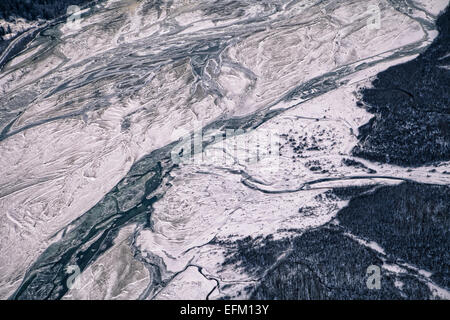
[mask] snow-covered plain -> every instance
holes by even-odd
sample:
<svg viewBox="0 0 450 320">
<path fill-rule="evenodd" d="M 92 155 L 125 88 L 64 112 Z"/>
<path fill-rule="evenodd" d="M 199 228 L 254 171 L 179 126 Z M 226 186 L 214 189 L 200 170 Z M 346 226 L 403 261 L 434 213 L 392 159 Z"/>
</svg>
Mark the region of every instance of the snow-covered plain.
<svg viewBox="0 0 450 320">
<path fill-rule="evenodd" d="M 110 249 L 83 271 L 80 279 L 84 285 L 68 291 L 64 298 L 174 299 L 233 297 L 248 283 L 258 281 L 233 266 L 222 267 L 226 249 L 217 241 L 234 241 L 245 238 L 272 235 L 276 238 L 289 237 L 291 233 L 318 227 L 332 220 L 347 202 L 327 196 L 326 191 L 335 186 L 396 184 L 406 180 L 437 184 L 449 184 L 448 163 L 407 169 L 352 157 L 350 152 L 357 142 L 358 128 L 373 116 L 357 105 L 359 87 L 369 86 L 376 74 L 392 65 L 411 60 L 429 45 L 436 35 L 433 25 L 435 17 L 446 5 L 447 1 L 412 1 L 409 7 L 393 7 L 390 1 L 239 1 L 237 7 L 230 1 L 174 1 L 170 7 L 164 0 L 162 8 L 152 7 L 152 1 L 115 0 L 101 3 L 83 16 L 79 28 L 73 29 L 64 23 L 44 31 L 22 52 L 5 66 L 0 75 L 0 235 L 0 298 L 7 298 L 17 290 L 27 271 L 46 248 L 63 238 L 70 225 L 97 203 L 125 177 L 132 166 L 146 155 L 182 138 L 196 126 L 206 127 L 216 122 L 276 112 L 280 113 L 256 128 L 220 142 L 209 144 L 191 160 L 171 170 L 162 197 L 153 206 L 150 229 L 132 224 L 122 229 Z M 259 161 L 248 162 L 245 147 L 257 136 L 264 150 L 264 136 L 280 143 L 275 153 L 263 155 Z M 375 29 L 369 26 L 371 4 L 380 6 L 382 27 Z M 163 286 L 156 287 L 146 264 L 158 265 Z M 295 148 L 300 141 L 305 145 L 300 155 Z M 92 273 L 100 268 L 92 282 Z"/>
</svg>

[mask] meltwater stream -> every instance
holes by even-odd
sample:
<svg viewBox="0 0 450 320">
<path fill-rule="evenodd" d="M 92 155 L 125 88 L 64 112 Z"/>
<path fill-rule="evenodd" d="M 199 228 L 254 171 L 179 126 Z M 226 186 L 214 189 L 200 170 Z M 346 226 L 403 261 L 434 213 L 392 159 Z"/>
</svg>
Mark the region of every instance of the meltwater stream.
<svg viewBox="0 0 450 320">
<path fill-rule="evenodd" d="M 436 19 L 449 3 L 445 1 L 347 1 L 281 0 L 195 1 L 103 0 L 85 9 L 77 26 L 64 21 L 46 25 L 20 53 L 3 65 L 0 75 L 0 230 L 0 297 L 15 299 L 72 299 L 83 298 L 156 299 L 191 298 L 194 291 L 197 299 L 251 296 L 248 285 L 257 286 L 296 246 L 286 246 L 281 256 L 257 272 L 230 257 L 240 250 L 232 245 L 244 240 L 273 237 L 279 242 L 327 224 L 339 225 L 336 216 L 349 200 L 330 195 L 330 189 L 356 186 L 375 188 L 405 182 L 441 186 L 449 185 L 448 159 L 407 167 L 355 156 L 352 151 L 358 143 L 358 129 L 373 117 L 362 105 L 360 90 L 369 86 L 379 72 L 414 59 L 426 50 L 438 36 Z M 431 294 L 449 298 L 447 283 L 422 275 L 420 266 L 409 266 L 414 280 L 429 286 Z M 192 158 L 180 163 L 173 160 L 190 148 L 180 142 L 196 130 L 201 133 L 201 150 L 193 150 Z M 244 149 L 257 139 L 257 161 L 247 161 L 252 150 Z M 72 286 L 73 270 L 81 272 L 76 286 Z M 273 153 L 265 153 L 267 138 L 275 148 Z"/>
</svg>

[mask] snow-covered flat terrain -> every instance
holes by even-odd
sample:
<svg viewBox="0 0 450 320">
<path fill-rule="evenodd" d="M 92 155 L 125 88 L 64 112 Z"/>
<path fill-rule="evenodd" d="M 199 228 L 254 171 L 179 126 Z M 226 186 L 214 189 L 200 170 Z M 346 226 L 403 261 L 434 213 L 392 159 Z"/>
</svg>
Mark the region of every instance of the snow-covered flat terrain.
<svg viewBox="0 0 450 320">
<path fill-rule="evenodd" d="M 401 299 L 417 297 L 404 288 L 418 285 L 427 297 L 450 299 L 448 269 L 430 269 L 426 263 L 406 260 L 389 247 L 347 223 L 343 210 L 358 196 L 375 196 L 382 190 L 399 190 L 407 185 L 444 189 L 436 198 L 422 200 L 428 204 L 449 194 L 450 158 L 443 152 L 433 161 L 409 165 L 354 153 L 355 148 L 370 149 L 365 125 L 381 119 L 381 113 L 370 113 L 363 92 L 372 89 L 379 73 L 421 57 L 432 44 L 441 40 L 436 23 L 449 1 L 342 0 L 336 1 L 302 0 L 213 0 L 187 1 L 112 0 L 100 2 L 83 11 L 76 25 L 64 22 L 46 25 L 30 43 L 2 67 L 0 82 L 0 299 L 168 299 L 271 298 L 262 280 L 269 279 L 298 252 L 298 244 L 314 232 L 339 232 L 339 241 L 378 259 L 393 279 L 392 288 Z M 448 207 L 439 202 L 423 212 L 444 211 L 441 225 L 448 227 Z M 270 252 L 271 245 L 281 248 L 259 264 L 249 261 L 261 251 Z M 75 286 L 68 284 L 74 265 L 80 273 Z M 350 197 L 339 196 L 339 189 L 363 190 Z M 430 142 L 448 149 L 448 135 Z M 335 243 L 324 236 L 322 248 L 331 248 Z M 386 90 L 408 91 L 400 85 Z M 305 253 L 298 258 L 313 264 Z M 355 298 L 381 298 L 356 294 Z M 360 261 L 363 274 L 369 266 Z M 432 258 L 448 260 L 448 254 Z M 449 56 L 441 55 L 445 65 Z"/>
</svg>

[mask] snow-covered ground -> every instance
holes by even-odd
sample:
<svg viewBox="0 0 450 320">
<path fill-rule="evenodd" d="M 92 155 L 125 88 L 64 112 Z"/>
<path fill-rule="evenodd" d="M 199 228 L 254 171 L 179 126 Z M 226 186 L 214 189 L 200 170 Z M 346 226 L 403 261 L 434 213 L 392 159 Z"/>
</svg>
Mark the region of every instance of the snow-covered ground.
<svg viewBox="0 0 450 320">
<path fill-rule="evenodd" d="M 434 39 L 437 31 L 414 17 L 419 16 L 430 23 L 445 6 L 444 1 L 412 1 L 431 15 L 417 9 L 393 8 L 388 1 L 240 1 L 238 9 L 220 0 L 226 10 L 215 10 L 210 1 L 175 1 L 171 7 L 155 8 L 148 2 L 117 0 L 98 5 L 80 20 L 80 28 L 75 29 L 66 24 L 47 30 L 6 66 L 0 75 L 0 104 L 3 111 L 0 121 L 0 209 L 0 298 L 7 298 L 18 288 L 26 272 L 44 250 L 60 239 L 60 231 L 95 205 L 125 176 L 133 164 L 147 154 L 181 138 L 196 125 L 206 126 L 218 120 L 249 116 L 257 111 L 286 110 L 255 129 L 207 147 L 192 162 L 184 163 L 170 172 L 170 187 L 154 206 L 151 230 L 133 226 L 122 229 L 113 247 L 82 273 L 87 280 L 99 265 L 106 266 L 100 281 L 83 281 L 84 286 L 70 290 L 64 298 L 207 298 L 215 298 L 240 290 L 247 282 L 256 281 L 233 267 L 223 268 L 224 249 L 211 240 L 233 240 L 261 236 L 288 237 L 291 229 L 306 230 L 328 223 L 346 203 L 325 194 L 331 187 L 372 184 L 394 184 L 405 180 L 448 185 L 450 176 L 442 173 L 450 166 L 406 168 L 372 162 L 352 157 L 350 152 L 357 142 L 358 128 L 372 116 L 356 105 L 358 88 L 369 85 L 376 74 L 392 65 L 412 59 Z M 255 137 L 268 137 L 281 144 L 278 152 L 264 155 L 260 161 L 248 163 L 234 151 Z M 160 265 L 163 279 L 170 284 L 148 295 L 149 275 L 143 264 L 150 261 Z M 379 30 L 369 25 L 371 4 L 379 6 L 381 17 Z M 293 148 L 301 142 L 306 146 L 301 155 Z M 133 252 L 139 252 L 143 262 L 133 259 Z M 347 166 L 348 160 L 358 161 L 359 166 Z"/>
</svg>

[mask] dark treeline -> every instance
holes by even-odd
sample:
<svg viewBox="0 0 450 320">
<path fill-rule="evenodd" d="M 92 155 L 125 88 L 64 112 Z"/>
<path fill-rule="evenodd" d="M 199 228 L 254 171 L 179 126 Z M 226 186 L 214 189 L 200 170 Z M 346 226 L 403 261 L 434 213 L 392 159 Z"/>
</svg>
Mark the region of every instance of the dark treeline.
<svg viewBox="0 0 450 320">
<path fill-rule="evenodd" d="M 13 30 L 15 22 L 15 18 L 23 18 L 29 21 L 34 21 L 40 19 L 47 20 L 51 20 L 64 15 L 67 13 L 67 8 L 71 5 L 75 5 L 82 6 L 94 0 L 0 0 L 0 20 L 4 19 L 7 23 L 0 27 L 0 53 L 7 48 L 12 39 L 4 36 L 18 32 Z M 15 36 L 19 35 L 22 32 L 19 32 Z"/>
<path fill-rule="evenodd" d="M 330 299 L 335 300 L 370 299 L 431 299 L 432 293 L 426 282 L 421 280 L 414 271 L 396 273 L 385 269 L 381 270 L 381 287 L 377 290 L 372 290 L 367 287 L 367 266 L 382 266 L 385 262 L 397 264 L 406 263 L 431 272 L 430 279 L 440 286 L 448 290 L 450 286 L 450 205 L 448 200 L 450 196 L 450 186 L 413 183 L 403 183 L 396 186 L 384 186 L 367 193 L 368 187 L 337 188 L 327 193 L 327 197 L 337 196 L 342 199 L 351 199 L 347 207 L 341 209 L 337 215 L 339 225 L 327 224 L 321 227 L 307 231 L 298 230 L 297 236 L 292 229 L 292 238 L 276 239 L 272 236 L 253 238 L 249 237 L 236 241 L 221 241 L 215 240 L 211 243 L 230 248 L 223 266 L 234 265 L 256 278 L 262 279 L 259 283 L 251 284 L 244 290 L 253 300 L 279 300 Z M 382 254 L 352 239 L 348 234 L 379 244 L 386 254 Z M 228 299 L 236 297 L 224 297 Z"/>
<path fill-rule="evenodd" d="M 71 5 L 77 5 L 81 6 L 92 1 L 93 0 L 0 0 L 0 19 L 3 19 L 13 24 L 15 18 L 23 18 L 30 21 L 41 19 L 50 20 L 66 14 L 67 8 Z M 0 53 L 6 46 L 8 41 L 3 41 L 3 36 L 10 34 L 11 32 L 11 26 L 7 25 L 4 27 L 0 25 Z"/>
<path fill-rule="evenodd" d="M 0 19 L 4 19 L 8 21 L 15 17 L 20 17 L 29 20 L 43 19 L 48 20 L 52 19 L 65 14 L 67 9 L 71 5 L 77 5 L 81 6 L 93 0 L 0 0 Z"/>
<path fill-rule="evenodd" d="M 450 71 L 442 66 L 450 64 L 450 50 L 450 6 L 441 15 L 437 21 L 439 35 L 423 54 L 415 59 L 402 64 L 393 66 L 378 74 L 376 79 L 369 88 L 364 88 L 361 93 L 368 112 L 375 114 L 371 121 L 360 128 L 360 142 L 353 150 L 354 155 L 371 160 L 409 166 L 415 166 L 438 161 L 450 160 Z"/>
</svg>

